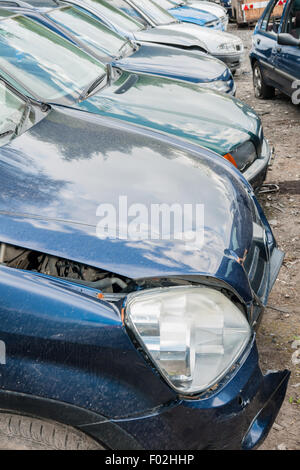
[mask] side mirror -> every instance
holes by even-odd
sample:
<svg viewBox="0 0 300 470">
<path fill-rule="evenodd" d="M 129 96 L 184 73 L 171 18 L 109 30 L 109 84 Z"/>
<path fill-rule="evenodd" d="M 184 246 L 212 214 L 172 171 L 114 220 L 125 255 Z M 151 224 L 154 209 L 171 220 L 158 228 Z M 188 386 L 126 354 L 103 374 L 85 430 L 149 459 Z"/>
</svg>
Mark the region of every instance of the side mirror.
<svg viewBox="0 0 300 470">
<path fill-rule="evenodd" d="M 284 33 L 282 33 L 277 36 L 277 40 L 279 45 L 284 45 L 289 46 L 300 47 L 300 40 L 295 38 L 290 34 Z"/>
</svg>

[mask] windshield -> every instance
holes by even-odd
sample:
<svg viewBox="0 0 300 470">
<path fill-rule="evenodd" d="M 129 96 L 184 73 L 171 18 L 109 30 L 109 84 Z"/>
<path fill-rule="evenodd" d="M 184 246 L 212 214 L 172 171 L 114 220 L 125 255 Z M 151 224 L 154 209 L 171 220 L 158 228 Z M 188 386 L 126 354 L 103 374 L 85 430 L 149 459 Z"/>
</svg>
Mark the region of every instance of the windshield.
<svg viewBox="0 0 300 470">
<path fill-rule="evenodd" d="M 19 81 L 22 86 L 27 89 L 29 93 L 43 101 L 50 102 L 64 103 L 78 99 L 86 86 L 98 77 L 106 74 L 106 69 L 104 65 L 49 29 L 30 19 L 20 16 L 17 16 L 0 21 L 0 66 L 6 74 Z"/>
<path fill-rule="evenodd" d="M 47 13 L 46 16 L 62 26 L 69 31 L 84 44 L 88 46 L 94 53 L 108 56 L 112 58 L 119 58 L 122 52 L 122 56 L 129 55 L 133 50 L 131 43 L 109 29 L 97 20 L 78 9 L 67 5 L 66 7 L 58 8 Z"/>
<path fill-rule="evenodd" d="M 23 118 L 26 112 L 28 105 L 20 98 L 11 92 L 8 88 L 4 82 L 0 81 L 0 145 L 2 145 L 16 135 L 18 127 L 21 126 Z"/>
<path fill-rule="evenodd" d="M 163 0 L 159 0 L 159 1 L 155 3 L 157 3 L 163 8 L 167 10 L 174 8 L 178 5 L 180 5 L 184 3 L 181 1 L 175 1 Z"/>
<path fill-rule="evenodd" d="M 125 32 L 130 32 L 132 33 L 140 31 L 144 29 L 144 25 L 126 14 L 118 9 L 119 7 L 115 7 L 115 1 L 110 2 L 113 4 L 110 4 L 103 0 L 85 0 L 85 4 L 90 6 L 94 8 L 104 15 L 107 20 L 118 29 Z M 116 2 L 126 6 L 126 2 L 121 0 Z"/>
<path fill-rule="evenodd" d="M 148 17 L 156 25 L 163 25 L 172 23 L 176 21 L 172 15 L 166 10 L 162 8 L 157 4 L 150 0 L 134 0 L 132 3 L 139 9 L 145 13 Z"/>
</svg>

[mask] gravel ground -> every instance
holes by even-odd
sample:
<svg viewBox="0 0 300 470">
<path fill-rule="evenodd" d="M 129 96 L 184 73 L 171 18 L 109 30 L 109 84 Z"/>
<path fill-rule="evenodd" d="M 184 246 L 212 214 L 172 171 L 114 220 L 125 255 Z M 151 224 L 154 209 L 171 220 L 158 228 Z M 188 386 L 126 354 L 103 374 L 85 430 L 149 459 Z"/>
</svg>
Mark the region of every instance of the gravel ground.
<svg viewBox="0 0 300 470">
<path fill-rule="evenodd" d="M 243 40 L 246 49 L 245 54 L 245 60 L 241 69 L 236 73 L 237 97 L 252 106 L 261 117 L 265 134 L 271 145 L 275 147 L 275 160 L 269 172 L 266 182 L 278 185 L 280 191 L 259 195 L 259 199 L 265 211 L 273 230 L 280 248 L 286 253 L 285 260 L 272 292 L 258 335 L 258 344 L 261 360 L 261 366 L 264 371 L 280 369 L 291 369 L 291 377 L 285 401 L 274 425 L 268 437 L 260 449 L 267 450 L 300 450 L 300 343 L 299 347 L 299 363 L 295 364 L 292 358 L 298 355 L 295 340 L 300 339 L 300 173 L 300 160 L 299 156 L 300 140 L 300 106 L 294 106 L 288 98 L 278 93 L 274 100 L 260 100 L 256 99 L 253 92 L 251 67 L 248 55 L 251 48 L 251 40 L 254 28 L 239 28 L 231 24 L 227 30 L 237 35 Z"/>
</svg>

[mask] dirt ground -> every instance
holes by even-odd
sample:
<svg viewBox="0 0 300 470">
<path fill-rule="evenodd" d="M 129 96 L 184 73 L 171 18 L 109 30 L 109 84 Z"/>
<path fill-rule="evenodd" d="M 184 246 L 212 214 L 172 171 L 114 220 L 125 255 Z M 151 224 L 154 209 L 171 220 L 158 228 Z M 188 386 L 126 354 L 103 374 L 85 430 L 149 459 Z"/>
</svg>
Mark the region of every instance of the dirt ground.
<svg viewBox="0 0 300 470">
<path fill-rule="evenodd" d="M 300 339 L 300 182 L 300 106 L 294 106 L 288 98 L 278 93 L 274 100 L 259 100 L 255 98 L 252 83 L 252 75 L 249 57 L 253 28 L 240 28 L 230 23 L 228 31 L 237 35 L 243 40 L 245 48 L 245 58 L 242 68 L 236 73 L 237 97 L 252 106 L 261 117 L 265 134 L 271 145 L 275 147 L 275 160 L 269 172 L 266 182 L 278 185 L 279 191 L 259 195 L 259 199 L 265 211 L 274 232 L 279 246 L 286 254 L 284 263 L 271 295 L 258 335 L 258 343 L 263 371 L 281 369 L 288 369 L 292 372 L 285 401 L 274 425 L 268 437 L 260 449 L 269 450 L 300 450 L 300 345 L 299 349 L 299 363 L 295 364 L 292 360 L 292 355 L 297 356 L 295 340 Z"/>
</svg>

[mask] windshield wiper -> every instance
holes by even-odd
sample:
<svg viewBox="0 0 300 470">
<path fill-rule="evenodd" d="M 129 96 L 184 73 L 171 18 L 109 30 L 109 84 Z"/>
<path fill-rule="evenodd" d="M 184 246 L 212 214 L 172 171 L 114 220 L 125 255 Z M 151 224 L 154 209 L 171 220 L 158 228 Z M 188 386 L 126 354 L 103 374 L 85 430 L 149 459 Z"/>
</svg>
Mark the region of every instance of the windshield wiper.
<svg viewBox="0 0 300 470">
<path fill-rule="evenodd" d="M 16 132 L 12 130 L 8 130 L 10 131 L 7 131 L 0 133 L 0 138 L 5 137 L 9 135 L 11 135 L 15 133 Z"/>
<path fill-rule="evenodd" d="M 80 95 L 79 98 L 79 102 L 83 101 L 84 100 L 90 95 L 92 94 L 92 92 L 102 84 L 104 85 L 100 88 L 102 88 L 107 84 L 108 80 L 108 73 L 106 70 L 106 73 L 100 76 L 95 80 L 92 81 L 83 91 Z"/>
<path fill-rule="evenodd" d="M 32 107 L 30 103 L 26 103 L 26 105 L 23 112 L 19 122 L 16 127 L 15 132 L 16 135 L 20 135 L 25 124 L 29 118 Z"/>
</svg>

